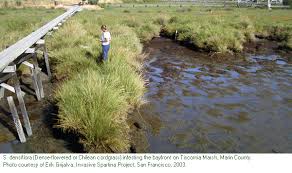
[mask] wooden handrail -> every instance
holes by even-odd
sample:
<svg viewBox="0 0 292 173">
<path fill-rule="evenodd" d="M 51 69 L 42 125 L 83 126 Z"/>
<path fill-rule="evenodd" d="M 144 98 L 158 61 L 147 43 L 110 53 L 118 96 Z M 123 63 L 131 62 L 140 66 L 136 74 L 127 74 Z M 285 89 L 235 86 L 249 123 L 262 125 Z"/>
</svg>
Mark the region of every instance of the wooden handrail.
<svg viewBox="0 0 292 173">
<path fill-rule="evenodd" d="M 1 52 L 0 53 L 0 72 L 2 72 L 5 68 L 6 67 L 15 60 L 29 48 L 33 45 L 40 39 L 43 37 L 51 30 L 65 19 L 69 18 L 71 16 L 75 13 L 81 10 L 81 7 L 76 5 L 76 6 L 71 7 L 68 11 L 59 16 L 40 28 L 17 42 Z"/>
</svg>

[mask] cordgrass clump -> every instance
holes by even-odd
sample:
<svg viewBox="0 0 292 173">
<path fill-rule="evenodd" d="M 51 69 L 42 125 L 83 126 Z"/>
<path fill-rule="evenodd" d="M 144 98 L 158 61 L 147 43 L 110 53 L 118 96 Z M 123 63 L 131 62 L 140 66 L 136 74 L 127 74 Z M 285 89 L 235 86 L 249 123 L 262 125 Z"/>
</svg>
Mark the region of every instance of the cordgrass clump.
<svg viewBox="0 0 292 173">
<path fill-rule="evenodd" d="M 65 130 L 72 131 L 78 133 L 81 137 L 80 139 L 86 150 L 90 152 L 124 152 L 128 151 L 129 145 L 128 128 L 126 120 L 126 116 L 129 106 L 128 102 L 125 102 L 126 96 L 123 87 L 119 87 L 119 79 L 113 79 L 111 76 L 101 75 L 99 71 L 89 70 L 79 75 L 75 78 L 64 83 L 57 94 L 58 105 L 60 110 L 59 115 L 59 126 Z"/>
<path fill-rule="evenodd" d="M 49 48 L 52 50 L 50 54 L 54 63 L 54 71 L 55 77 L 63 79 L 61 84 L 56 92 L 56 98 L 58 102 L 59 112 L 59 122 L 58 127 L 64 130 L 73 132 L 80 136 L 80 141 L 87 152 L 128 152 L 130 140 L 129 137 L 129 128 L 127 124 L 127 114 L 132 108 L 140 106 L 144 101 L 142 98 L 145 92 L 144 81 L 140 73 L 141 63 L 137 57 L 142 51 L 142 46 L 138 37 L 132 28 L 124 25 L 118 25 L 113 22 L 111 32 L 113 40 L 109 56 L 109 61 L 99 64 L 97 60 L 101 53 L 101 47 L 98 41 L 99 34 L 93 33 L 98 31 L 96 25 L 101 25 L 101 20 L 97 17 L 90 21 L 86 20 L 91 13 L 91 12 L 79 14 L 73 19 L 62 27 L 57 34 L 50 38 Z M 74 105 L 74 109 L 70 108 Z"/>
<path fill-rule="evenodd" d="M 144 81 L 141 73 L 142 61 L 139 57 L 143 48 L 141 42 L 145 42 L 160 34 L 174 39 L 175 32 L 178 31 L 177 41 L 190 43 L 193 47 L 207 51 L 226 53 L 242 52 L 244 43 L 255 40 L 255 36 L 280 41 L 285 48 L 292 49 L 292 11 L 273 10 L 272 13 L 263 9 L 246 9 L 228 10 L 216 8 L 210 10 L 193 8 L 190 10 L 182 8 L 184 12 L 179 14 L 176 8 L 166 8 L 162 7 L 148 8 L 143 10 L 139 9 L 125 9 L 130 12 L 125 12 L 121 9 L 108 9 L 98 12 L 85 10 L 77 14 L 63 25 L 57 32 L 46 39 L 54 75 L 58 82 L 55 97 L 58 102 L 59 110 L 59 122 L 56 126 L 64 130 L 73 132 L 80 137 L 80 141 L 87 152 L 128 152 L 130 143 L 129 126 L 126 121 L 128 112 L 144 103 L 143 96 L 145 92 Z M 0 24 L 0 49 L 4 49 L 6 45 L 13 43 L 62 12 L 61 10 L 30 9 L 1 9 Z M 98 59 L 101 55 L 100 36 L 100 28 L 101 24 L 107 24 L 112 35 L 112 40 L 108 63 L 99 63 Z"/>
<path fill-rule="evenodd" d="M 277 33 L 268 30 L 264 22 L 260 25 L 256 23 L 254 18 L 246 15 L 238 15 L 239 12 L 232 11 L 233 15 L 225 15 L 224 11 L 216 10 L 212 10 L 212 13 L 199 11 L 205 15 L 197 16 L 193 14 L 195 10 L 187 10 L 183 13 L 171 18 L 171 13 L 157 15 L 150 7 L 147 13 L 141 13 L 141 10 L 128 10 L 133 15 L 129 15 L 122 10 L 116 10 L 112 12 L 113 9 L 103 11 L 99 16 L 94 13 L 96 12 L 88 11 L 77 14 L 75 18 L 56 34 L 51 40 L 52 52 L 51 54 L 55 62 L 54 66 L 55 74 L 67 76 L 66 80 L 62 84 L 57 91 L 56 97 L 58 101 L 59 111 L 59 126 L 66 131 L 72 131 L 80 136 L 80 140 L 87 152 L 128 152 L 130 143 L 129 128 L 127 121 L 127 114 L 132 108 L 140 106 L 144 102 L 143 97 L 145 92 L 144 81 L 140 72 L 142 66 L 141 62 L 137 57 L 142 51 L 142 46 L 140 42 L 148 41 L 161 31 L 162 35 L 173 37 L 177 29 L 178 33 L 178 40 L 190 43 L 195 47 L 203 50 L 224 53 L 242 52 L 244 42 L 254 41 L 256 35 L 266 32 L 267 37 Z M 100 35 L 99 26 L 106 23 L 110 27 L 110 31 L 112 35 L 112 42 L 109 57 L 109 61 L 102 64 L 94 63 L 101 53 L 101 48 L 98 41 Z M 285 33 L 281 38 L 287 45 L 291 44 L 290 35 Z M 77 72 L 82 74 L 76 76 Z M 188 17 L 192 14 L 192 18 Z"/>
</svg>

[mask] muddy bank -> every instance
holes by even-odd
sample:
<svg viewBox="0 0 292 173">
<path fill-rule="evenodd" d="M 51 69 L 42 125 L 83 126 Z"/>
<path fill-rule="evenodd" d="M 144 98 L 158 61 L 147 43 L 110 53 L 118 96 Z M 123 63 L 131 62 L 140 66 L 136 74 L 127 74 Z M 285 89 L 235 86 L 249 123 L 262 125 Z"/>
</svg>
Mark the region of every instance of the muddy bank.
<svg viewBox="0 0 292 173">
<path fill-rule="evenodd" d="M 53 101 L 53 91 L 56 86 L 48 80 L 46 75 L 42 74 L 42 77 L 45 94 L 45 98 L 41 101 L 37 101 L 33 93 L 32 87 L 30 84 L 32 83 L 29 75 L 22 75 L 20 79 L 21 81 L 21 86 L 22 90 L 26 92 L 24 99 L 30 120 L 33 132 L 32 136 L 27 138 L 27 142 L 23 144 L 19 142 L 15 127 L 14 126 L 6 100 L 2 99 L 1 101 L 0 126 L 0 152 L 3 153 L 60 153 L 83 152 L 82 146 L 78 144 L 78 138 L 74 135 L 62 132 L 60 129 L 54 128 L 57 121 L 57 117 L 58 109 Z"/>
<path fill-rule="evenodd" d="M 79 142 L 79 138 L 77 134 L 63 132 L 63 131 L 55 126 L 58 124 L 58 108 L 54 101 L 53 94 L 59 83 L 61 83 L 54 79 L 52 84 L 49 80 L 46 75 L 42 74 L 43 84 L 46 98 L 41 101 L 37 101 L 34 95 L 31 84 L 31 78 L 27 75 L 21 75 L 21 88 L 27 93 L 24 97 L 33 132 L 32 136 L 27 138 L 27 142 L 23 144 L 19 142 L 16 130 L 14 126 L 12 118 L 10 114 L 9 108 L 5 99 L 1 99 L 0 126 L 0 153 L 85 153 L 83 146 Z M 145 152 L 148 144 L 143 129 L 142 131 L 143 122 L 138 114 L 133 114 L 129 113 L 128 118 L 128 122 L 130 127 L 131 145 L 128 152 Z M 9 94 L 7 91 L 6 96 Z"/>
<path fill-rule="evenodd" d="M 130 126 L 131 146 L 128 152 L 292 152 L 291 106 L 291 76 L 291 56 L 286 52 L 277 52 L 277 43 L 260 40 L 252 44 L 246 45 L 244 53 L 226 56 L 226 55 L 194 51 L 165 38 L 155 38 L 145 46 L 144 53 L 149 54 L 145 64 L 145 75 L 149 80 L 148 91 L 145 96 L 148 103 L 128 114 L 128 122 Z M 39 152 L 60 153 L 83 152 L 83 148 L 78 142 L 78 137 L 73 134 L 66 134 L 53 126 L 57 124 L 58 110 L 53 101 L 52 94 L 58 83 L 51 84 L 43 75 L 46 94 L 46 99 L 38 103 L 32 94 L 27 94 L 25 98 L 33 129 L 34 134 L 24 145 L 18 142 L 6 103 L 1 103 L 0 126 L 1 130 L 0 139 L 0 152 Z M 23 82 L 22 87 L 29 89 L 30 78 L 23 76 Z"/>
<path fill-rule="evenodd" d="M 239 52 L 235 51 L 227 52 L 224 53 L 211 51 L 209 48 L 205 47 L 206 48 L 201 48 L 199 47 L 195 44 L 190 41 L 182 40 L 177 40 L 175 39 L 179 36 L 174 33 L 173 34 L 169 34 L 165 29 L 163 29 L 159 32 L 161 37 L 170 39 L 174 41 L 178 44 L 192 50 L 196 52 L 200 52 L 204 54 L 208 54 L 211 59 L 219 61 L 225 60 L 227 59 L 231 61 L 236 60 L 238 60 L 238 58 L 243 58 L 243 60 L 246 56 L 246 53 L 253 54 L 273 54 L 277 53 L 279 55 L 286 57 L 290 61 L 292 61 L 292 50 L 284 46 L 282 40 L 277 39 L 272 37 L 264 37 L 259 35 L 255 35 L 253 40 L 247 41 L 242 45 L 243 49 Z"/>
<path fill-rule="evenodd" d="M 148 91 L 144 97 L 150 102 L 137 111 L 147 123 L 146 134 L 149 144 L 148 152 L 292 152 L 292 131 L 291 127 L 292 119 L 291 101 L 292 75 L 291 56 L 286 52 L 277 52 L 277 44 L 260 40 L 253 45 L 246 46 L 244 53 L 228 57 L 219 58 L 207 53 L 191 50 L 168 39 L 162 38 L 154 38 L 145 48 L 145 53 L 150 54 L 145 64 L 145 74 L 149 79 Z"/>
</svg>

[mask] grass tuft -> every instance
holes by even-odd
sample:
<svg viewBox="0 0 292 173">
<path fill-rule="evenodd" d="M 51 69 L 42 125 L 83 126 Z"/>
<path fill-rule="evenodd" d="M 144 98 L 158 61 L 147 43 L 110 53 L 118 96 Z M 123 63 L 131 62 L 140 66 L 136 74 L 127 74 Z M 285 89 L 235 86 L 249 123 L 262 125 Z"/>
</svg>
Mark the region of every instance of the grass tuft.
<svg viewBox="0 0 292 173">
<path fill-rule="evenodd" d="M 65 130 L 76 132 L 81 136 L 81 141 L 87 151 L 92 152 L 124 152 L 128 151 L 129 146 L 128 129 L 126 121 L 126 116 L 129 106 L 128 102 L 125 102 L 126 96 L 123 88 L 119 87 L 119 79 L 115 79 L 111 76 L 103 75 L 100 72 L 92 70 L 86 70 L 83 74 L 77 75 L 77 77 L 64 83 L 57 94 L 58 104 L 60 110 L 59 115 L 59 126 Z"/>
</svg>

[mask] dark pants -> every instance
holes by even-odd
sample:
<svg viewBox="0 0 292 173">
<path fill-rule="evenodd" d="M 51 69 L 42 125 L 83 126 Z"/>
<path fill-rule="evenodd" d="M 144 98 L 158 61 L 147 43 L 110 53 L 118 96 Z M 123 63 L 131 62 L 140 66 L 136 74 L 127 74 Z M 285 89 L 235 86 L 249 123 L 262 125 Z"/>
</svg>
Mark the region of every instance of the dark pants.
<svg viewBox="0 0 292 173">
<path fill-rule="evenodd" d="M 108 52 L 110 48 L 110 45 L 102 45 L 102 52 L 103 60 L 106 61 L 107 61 L 108 57 Z"/>
</svg>

